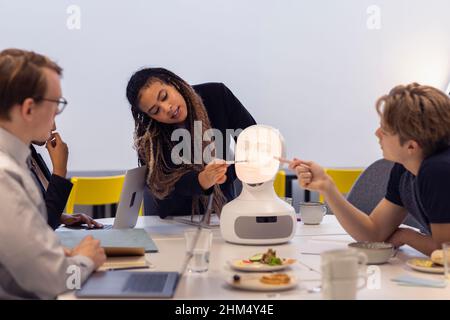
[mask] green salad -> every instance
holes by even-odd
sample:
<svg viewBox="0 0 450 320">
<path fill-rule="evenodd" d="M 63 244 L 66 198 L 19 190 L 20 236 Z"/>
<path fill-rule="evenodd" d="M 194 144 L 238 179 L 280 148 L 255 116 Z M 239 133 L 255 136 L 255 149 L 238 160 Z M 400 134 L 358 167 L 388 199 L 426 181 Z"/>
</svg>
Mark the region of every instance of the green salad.
<svg viewBox="0 0 450 320">
<path fill-rule="evenodd" d="M 252 256 L 249 260 L 252 262 L 257 262 L 269 265 L 271 266 L 282 265 L 282 259 L 276 256 L 276 251 L 271 249 L 270 249 L 265 253 L 259 253 Z"/>
</svg>

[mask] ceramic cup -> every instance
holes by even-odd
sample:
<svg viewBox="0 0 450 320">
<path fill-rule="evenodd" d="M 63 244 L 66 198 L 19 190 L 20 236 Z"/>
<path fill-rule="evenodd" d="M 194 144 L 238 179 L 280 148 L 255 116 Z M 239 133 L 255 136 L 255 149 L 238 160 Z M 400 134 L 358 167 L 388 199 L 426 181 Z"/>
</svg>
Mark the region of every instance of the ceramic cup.
<svg viewBox="0 0 450 320">
<path fill-rule="evenodd" d="M 327 213 L 327 208 L 325 204 L 318 202 L 304 202 L 300 204 L 299 213 L 301 221 L 306 225 L 316 225 L 321 223 L 325 214 Z"/>
<path fill-rule="evenodd" d="M 363 288 L 366 283 L 365 268 L 367 261 L 367 257 L 365 254 L 354 249 L 344 249 L 342 250 L 335 250 L 323 252 L 321 256 L 322 286 L 322 291 L 324 299 L 335 300 L 351 300 L 356 298 L 356 294 L 358 290 Z"/>
</svg>

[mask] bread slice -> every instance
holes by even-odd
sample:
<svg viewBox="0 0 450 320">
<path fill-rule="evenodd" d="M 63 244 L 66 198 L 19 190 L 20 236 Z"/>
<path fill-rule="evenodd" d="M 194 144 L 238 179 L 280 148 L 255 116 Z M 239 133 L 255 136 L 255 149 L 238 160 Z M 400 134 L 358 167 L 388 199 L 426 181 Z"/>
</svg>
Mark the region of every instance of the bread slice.
<svg viewBox="0 0 450 320">
<path fill-rule="evenodd" d="M 266 284 L 277 285 L 288 284 L 290 281 L 290 277 L 286 274 L 274 274 L 272 275 L 266 275 L 261 277 L 260 280 L 261 282 Z"/>
<path fill-rule="evenodd" d="M 433 251 L 430 258 L 433 263 L 441 265 L 445 265 L 444 264 L 443 250 L 437 250 Z"/>
</svg>

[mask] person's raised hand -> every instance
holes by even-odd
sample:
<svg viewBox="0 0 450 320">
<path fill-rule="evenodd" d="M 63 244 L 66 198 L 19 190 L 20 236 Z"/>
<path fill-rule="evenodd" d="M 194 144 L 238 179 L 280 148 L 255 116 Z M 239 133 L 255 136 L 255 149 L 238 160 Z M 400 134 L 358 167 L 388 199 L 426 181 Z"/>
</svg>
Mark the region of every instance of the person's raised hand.
<svg viewBox="0 0 450 320">
<path fill-rule="evenodd" d="M 68 155 L 69 153 L 67 144 L 61 139 L 60 135 L 56 132 L 52 132 L 51 136 L 47 142 L 46 147 L 49 153 L 53 168 L 53 174 L 60 176 L 64 178 L 66 177 L 67 171 Z"/>
<path fill-rule="evenodd" d="M 216 159 L 205 166 L 205 168 L 199 173 L 198 178 L 200 184 L 203 189 L 206 190 L 210 188 L 216 184 L 223 184 L 227 178 L 226 173 L 228 165 L 224 160 L 220 160 Z"/>
<path fill-rule="evenodd" d="M 298 178 L 298 182 L 301 188 L 313 191 L 317 191 L 323 193 L 329 187 L 332 182 L 331 178 L 327 175 L 325 171 L 321 166 L 314 162 L 310 161 L 306 161 L 294 158 L 289 166 L 290 169 L 294 170 Z"/>
</svg>

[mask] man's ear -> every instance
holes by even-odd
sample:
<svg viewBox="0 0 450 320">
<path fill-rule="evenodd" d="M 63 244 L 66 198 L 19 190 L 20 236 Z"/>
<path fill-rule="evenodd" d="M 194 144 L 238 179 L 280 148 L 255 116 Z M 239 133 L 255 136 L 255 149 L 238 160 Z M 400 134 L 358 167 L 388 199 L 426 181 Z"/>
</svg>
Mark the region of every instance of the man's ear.
<svg viewBox="0 0 450 320">
<path fill-rule="evenodd" d="M 20 107 L 20 113 L 25 120 L 30 120 L 34 111 L 35 106 L 36 104 L 33 98 L 26 98 Z"/>
<path fill-rule="evenodd" d="M 411 155 L 416 154 L 419 152 L 422 152 L 422 150 L 421 146 L 417 142 L 413 140 L 410 140 L 406 142 L 407 146 L 408 153 Z"/>
</svg>

